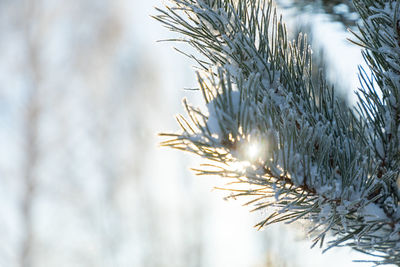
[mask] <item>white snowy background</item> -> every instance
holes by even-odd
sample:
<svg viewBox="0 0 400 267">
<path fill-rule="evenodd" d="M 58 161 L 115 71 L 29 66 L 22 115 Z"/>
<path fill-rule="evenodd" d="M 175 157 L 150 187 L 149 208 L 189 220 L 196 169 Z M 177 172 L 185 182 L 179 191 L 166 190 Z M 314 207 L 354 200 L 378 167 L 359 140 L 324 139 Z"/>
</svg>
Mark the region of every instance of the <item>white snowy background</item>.
<svg viewBox="0 0 400 267">
<path fill-rule="evenodd" d="M 367 264 L 351 263 L 351 259 L 365 259 L 364 255 L 354 253 L 346 249 L 335 249 L 322 255 L 319 249 L 309 250 L 310 243 L 301 226 L 274 226 L 259 232 L 253 227 L 263 214 L 248 213 L 249 208 L 241 207 L 242 201 L 223 201 L 224 193 L 211 190 L 219 181 L 214 177 L 195 177 L 188 169 L 199 163 L 192 156 L 159 147 L 159 132 L 177 130 L 174 115 L 183 112 L 181 100 L 185 95 L 193 102 L 201 103 L 197 92 L 181 90 L 195 86 L 194 64 L 172 49 L 172 44 L 155 42 L 172 35 L 149 16 L 155 14 L 154 7 L 163 5 L 160 0 L 87 0 L 73 1 L 51 0 L 1 0 L 0 5 L 0 248 L 0 267 L 76 267 L 80 266 L 199 267 L 326 266 L 371 266 Z M 349 45 L 345 39 L 350 36 L 343 27 L 330 21 L 321 14 L 309 19 L 321 44 L 329 48 L 327 57 L 332 63 L 331 79 L 339 79 L 354 91 L 357 86 L 356 65 L 362 62 L 358 49 Z M 292 11 L 286 11 L 285 16 L 292 17 Z M 272 260 L 277 265 L 269 265 Z"/>
</svg>

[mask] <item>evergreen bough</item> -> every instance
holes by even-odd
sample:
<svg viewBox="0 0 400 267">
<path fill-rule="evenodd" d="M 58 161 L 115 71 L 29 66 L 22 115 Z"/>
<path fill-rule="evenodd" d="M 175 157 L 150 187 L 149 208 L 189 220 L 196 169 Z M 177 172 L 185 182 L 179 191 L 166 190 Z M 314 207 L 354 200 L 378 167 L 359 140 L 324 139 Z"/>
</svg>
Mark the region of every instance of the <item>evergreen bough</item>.
<svg viewBox="0 0 400 267">
<path fill-rule="evenodd" d="M 376 256 L 375 264 L 400 264 L 400 95 L 400 2 L 392 0 L 352 0 L 362 20 L 353 42 L 363 47 L 363 55 L 370 71 L 360 68 L 360 87 L 357 92 L 358 100 L 356 107 L 347 106 L 321 76 L 317 83 L 311 80 L 311 50 L 304 34 L 294 41 L 288 40 L 286 27 L 274 8 L 271 0 L 172 0 L 154 17 L 171 30 L 181 34 L 181 38 L 172 40 L 187 43 L 199 52 L 195 55 L 184 53 L 199 63 L 198 84 L 206 105 L 206 110 L 191 105 L 184 99 L 187 115 L 177 119 L 181 129 L 179 133 L 161 134 L 167 138 L 163 145 L 197 154 L 207 162 L 195 171 L 201 175 L 216 175 L 232 179 L 232 193 L 231 197 L 250 196 L 255 210 L 264 209 L 269 213 L 256 227 L 262 227 L 278 222 L 292 222 L 302 219 L 312 222 L 313 246 L 318 244 L 326 250 L 338 246 L 349 246 L 359 251 Z"/>
</svg>

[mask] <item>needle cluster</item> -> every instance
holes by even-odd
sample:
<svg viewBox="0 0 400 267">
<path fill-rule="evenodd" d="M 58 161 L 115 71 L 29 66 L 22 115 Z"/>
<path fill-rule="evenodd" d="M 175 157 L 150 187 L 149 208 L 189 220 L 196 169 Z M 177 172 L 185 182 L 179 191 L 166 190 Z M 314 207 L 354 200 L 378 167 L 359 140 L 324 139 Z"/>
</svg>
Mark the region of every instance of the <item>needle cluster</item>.
<svg viewBox="0 0 400 267">
<path fill-rule="evenodd" d="M 400 264 L 400 217 L 398 184 L 400 163 L 400 2 L 391 0 L 353 0 L 362 20 L 353 42 L 365 48 L 363 54 L 372 74 L 360 68 L 361 87 L 357 92 L 359 99 L 356 108 L 346 105 L 322 77 L 316 82 L 312 80 L 312 51 L 305 36 L 300 34 L 297 40 L 288 40 L 286 27 L 274 9 L 272 1 L 262 0 L 172 0 L 154 17 L 169 29 L 180 34 L 181 38 L 172 40 L 186 43 L 197 50 L 196 54 L 184 53 L 198 63 L 198 85 L 205 102 L 205 109 L 191 105 L 185 99 L 186 116 L 179 116 L 180 133 L 161 134 L 167 138 L 163 145 L 197 154 L 207 162 L 195 171 L 201 175 L 218 175 L 232 180 L 234 184 L 241 184 L 240 190 L 232 188 L 233 196 L 251 196 L 254 209 L 267 209 L 271 212 L 256 226 L 260 228 L 276 222 L 291 222 L 301 219 L 310 221 L 313 226 L 310 230 L 314 237 L 313 246 L 318 244 L 325 249 L 340 246 L 350 246 L 355 249 L 378 257 L 374 264 Z M 248 153 L 249 147 L 257 147 L 256 152 Z"/>
</svg>

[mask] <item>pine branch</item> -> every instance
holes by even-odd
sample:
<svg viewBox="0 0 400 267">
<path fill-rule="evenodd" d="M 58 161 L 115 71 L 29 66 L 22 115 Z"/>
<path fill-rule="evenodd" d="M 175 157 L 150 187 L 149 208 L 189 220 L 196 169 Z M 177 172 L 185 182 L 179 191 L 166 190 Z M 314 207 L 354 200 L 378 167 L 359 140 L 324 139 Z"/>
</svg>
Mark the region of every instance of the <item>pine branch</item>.
<svg viewBox="0 0 400 267">
<path fill-rule="evenodd" d="M 311 220 L 316 226 L 310 230 L 315 236 L 314 243 L 329 248 L 346 245 L 363 252 L 380 256 L 376 264 L 394 263 L 400 265 L 400 212 L 398 208 L 399 195 L 396 181 L 399 173 L 400 143 L 400 96 L 399 1 L 353 1 L 364 22 L 356 42 L 365 47 L 364 56 L 374 75 L 370 77 L 361 69 L 360 78 L 363 87 L 358 91 L 359 101 L 357 110 L 345 105 L 334 93 L 322 76 L 315 84 L 311 78 L 311 51 L 305 36 L 300 35 L 297 41 L 288 41 L 285 25 L 273 7 L 272 1 L 258 0 L 173 0 L 165 10 L 157 9 L 160 14 L 154 17 L 172 31 L 182 34 L 180 41 L 189 44 L 201 55 L 186 54 L 197 61 L 204 72 L 198 75 L 199 87 L 207 108 L 207 112 L 195 107 L 184 101 L 188 117 L 177 117 L 182 132 L 162 135 L 168 138 L 163 145 L 197 154 L 210 163 L 195 171 L 200 175 L 217 175 L 231 179 L 246 188 L 238 191 L 232 188 L 232 197 L 245 196 L 254 197 L 249 203 L 257 209 L 274 208 L 273 212 L 256 226 L 263 227 L 272 223 L 284 221 L 289 223 L 301 219 Z M 331 236 L 324 246 L 328 232 Z"/>
</svg>

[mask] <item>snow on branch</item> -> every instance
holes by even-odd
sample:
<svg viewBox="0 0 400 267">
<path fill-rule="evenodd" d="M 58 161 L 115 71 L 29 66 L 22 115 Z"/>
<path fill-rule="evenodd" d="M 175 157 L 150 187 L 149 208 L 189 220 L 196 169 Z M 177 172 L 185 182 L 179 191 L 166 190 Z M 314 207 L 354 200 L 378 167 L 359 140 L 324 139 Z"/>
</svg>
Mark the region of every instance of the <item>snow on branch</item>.
<svg viewBox="0 0 400 267">
<path fill-rule="evenodd" d="M 159 13 L 154 17 L 171 30 L 181 34 L 181 39 L 174 39 L 188 44 L 196 50 L 197 54 L 186 54 L 197 62 L 201 70 L 198 74 L 199 88 L 204 98 L 206 111 L 193 106 L 184 100 L 187 116 L 178 116 L 181 132 L 171 134 L 161 134 L 167 138 L 163 145 L 197 154 L 208 163 L 196 170 L 199 175 L 219 175 L 226 178 L 233 179 L 233 183 L 244 185 L 239 189 L 230 188 L 235 196 L 249 196 L 253 198 L 249 203 L 256 209 L 272 208 L 272 212 L 258 224 L 260 228 L 275 222 L 291 222 L 301 219 L 310 220 L 314 226 L 310 231 L 314 234 L 313 246 L 319 244 L 326 249 L 347 244 L 357 250 L 381 257 L 374 263 L 379 264 L 391 263 L 400 264 L 400 218 L 398 185 L 400 152 L 400 10 L 398 1 L 353 1 L 363 21 L 356 42 L 365 48 L 364 56 L 373 74 L 370 78 L 363 69 L 360 74 L 362 88 L 358 91 L 359 101 L 357 110 L 341 102 L 322 76 L 315 85 L 311 78 L 311 52 L 306 36 L 300 35 L 297 41 L 288 41 L 285 25 L 274 9 L 272 1 L 260 0 L 172 0 L 164 9 L 157 9 Z"/>
</svg>

